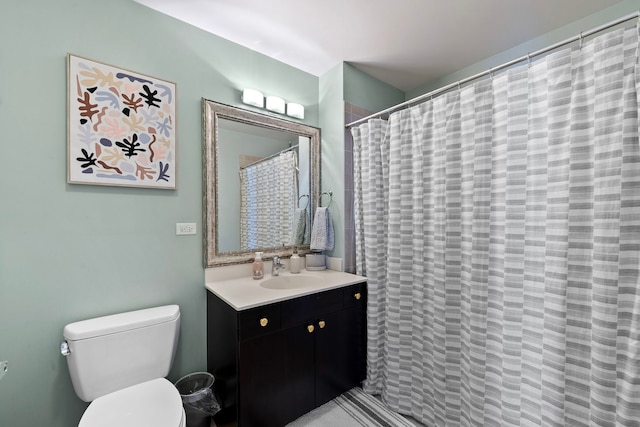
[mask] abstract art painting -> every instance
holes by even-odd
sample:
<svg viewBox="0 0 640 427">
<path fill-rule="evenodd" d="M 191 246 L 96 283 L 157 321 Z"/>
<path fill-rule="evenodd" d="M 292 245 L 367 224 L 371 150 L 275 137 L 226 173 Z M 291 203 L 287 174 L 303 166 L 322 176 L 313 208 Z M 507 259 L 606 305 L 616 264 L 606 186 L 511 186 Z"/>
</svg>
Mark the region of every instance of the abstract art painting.
<svg viewBox="0 0 640 427">
<path fill-rule="evenodd" d="M 172 189 L 176 189 L 176 85 L 172 83 L 69 54 L 68 59 L 68 183 Z"/>
</svg>

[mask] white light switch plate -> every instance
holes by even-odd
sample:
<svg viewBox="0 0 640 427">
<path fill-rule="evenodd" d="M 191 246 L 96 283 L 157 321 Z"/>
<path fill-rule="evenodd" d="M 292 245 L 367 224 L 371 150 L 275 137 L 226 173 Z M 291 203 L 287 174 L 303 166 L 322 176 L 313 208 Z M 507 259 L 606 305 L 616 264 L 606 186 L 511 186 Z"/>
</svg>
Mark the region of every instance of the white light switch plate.
<svg viewBox="0 0 640 427">
<path fill-rule="evenodd" d="M 0 380 L 2 380 L 2 379 L 8 370 L 8 362 L 6 361 L 1 361 L 0 364 Z"/>
<path fill-rule="evenodd" d="M 176 235 L 195 235 L 196 233 L 196 223 L 176 223 Z"/>
</svg>

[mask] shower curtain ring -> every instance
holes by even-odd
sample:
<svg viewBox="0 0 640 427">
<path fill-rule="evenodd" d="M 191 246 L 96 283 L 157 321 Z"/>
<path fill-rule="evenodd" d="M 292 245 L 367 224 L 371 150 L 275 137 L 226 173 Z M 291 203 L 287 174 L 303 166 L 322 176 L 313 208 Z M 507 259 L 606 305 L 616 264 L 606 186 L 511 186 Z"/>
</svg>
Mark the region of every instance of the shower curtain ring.
<svg viewBox="0 0 640 427">
<path fill-rule="evenodd" d="M 583 33 L 581 30 L 579 37 L 580 37 L 579 44 L 579 49 L 582 50 L 583 42 Z"/>
</svg>

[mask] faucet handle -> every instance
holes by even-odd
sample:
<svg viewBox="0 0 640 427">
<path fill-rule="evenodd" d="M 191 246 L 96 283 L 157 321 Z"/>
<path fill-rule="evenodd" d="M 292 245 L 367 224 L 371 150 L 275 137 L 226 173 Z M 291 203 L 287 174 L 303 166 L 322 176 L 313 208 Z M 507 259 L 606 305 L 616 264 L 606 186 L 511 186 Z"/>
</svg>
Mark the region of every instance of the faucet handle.
<svg viewBox="0 0 640 427">
<path fill-rule="evenodd" d="M 281 263 L 281 260 L 279 256 L 274 256 L 272 262 L 272 276 L 278 276 L 281 269 L 285 269 L 285 265 Z"/>
</svg>

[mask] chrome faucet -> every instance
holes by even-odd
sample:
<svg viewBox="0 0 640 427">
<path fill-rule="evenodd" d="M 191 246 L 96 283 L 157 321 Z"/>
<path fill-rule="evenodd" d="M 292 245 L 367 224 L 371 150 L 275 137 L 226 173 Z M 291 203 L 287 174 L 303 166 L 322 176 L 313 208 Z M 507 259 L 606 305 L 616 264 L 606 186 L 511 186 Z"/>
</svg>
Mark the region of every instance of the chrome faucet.
<svg viewBox="0 0 640 427">
<path fill-rule="evenodd" d="M 281 260 L 279 256 L 274 256 L 272 262 L 272 266 L 271 275 L 274 276 L 278 276 L 280 271 L 281 270 L 286 268 L 284 264 L 281 263 Z"/>
</svg>

